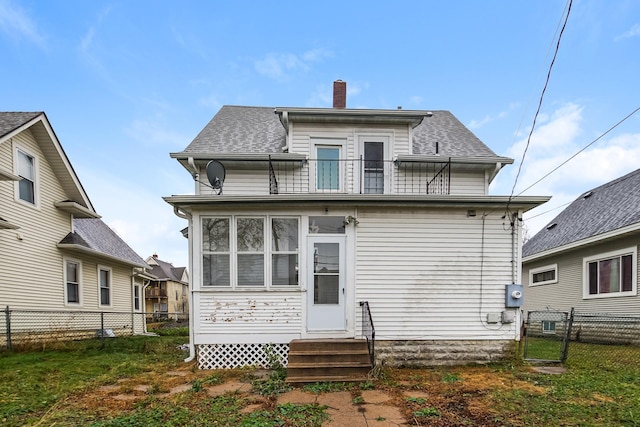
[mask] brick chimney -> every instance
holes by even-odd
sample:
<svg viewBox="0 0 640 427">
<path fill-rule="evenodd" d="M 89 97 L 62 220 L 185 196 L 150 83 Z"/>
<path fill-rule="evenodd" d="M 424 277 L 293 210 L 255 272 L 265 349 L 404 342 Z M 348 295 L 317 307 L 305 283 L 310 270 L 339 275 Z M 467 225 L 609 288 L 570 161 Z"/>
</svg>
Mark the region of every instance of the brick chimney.
<svg viewBox="0 0 640 427">
<path fill-rule="evenodd" d="M 336 80 L 333 84 L 333 108 L 342 109 L 346 109 L 346 82 L 340 80 Z"/>
</svg>

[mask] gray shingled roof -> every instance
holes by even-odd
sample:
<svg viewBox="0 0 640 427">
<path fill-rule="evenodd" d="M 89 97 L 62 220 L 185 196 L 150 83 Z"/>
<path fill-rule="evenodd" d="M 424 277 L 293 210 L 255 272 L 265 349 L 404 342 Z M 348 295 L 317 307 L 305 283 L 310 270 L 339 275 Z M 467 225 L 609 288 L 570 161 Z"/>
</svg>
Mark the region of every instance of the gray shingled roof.
<svg viewBox="0 0 640 427">
<path fill-rule="evenodd" d="M 640 169 L 584 193 L 573 202 L 526 243 L 523 247 L 523 257 L 526 257 L 611 231 L 640 222 Z M 551 224 L 557 224 L 551 228 Z"/>
<path fill-rule="evenodd" d="M 274 112 L 274 108 L 261 107 L 223 106 L 213 118 L 187 147 L 183 152 L 209 153 L 207 152 L 222 153 L 282 153 L 281 149 L 285 144 L 285 130 L 278 117 Z"/>
<path fill-rule="evenodd" d="M 259 153 L 267 154 L 280 153 L 285 144 L 286 132 L 273 107 L 223 106 L 215 116 L 185 149 L 184 153 L 244 153 L 248 154 Z M 496 157 L 495 153 L 491 150 L 457 119 L 448 111 L 433 111 L 433 116 L 426 118 L 414 130 L 413 148 L 416 155 L 436 155 L 435 145 L 438 141 L 440 155 L 455 157 Z"/>
<path fill-rule="evenodd" d="M 169 280 L 177 282 L 182 282 L 182 275 L 186 267 L 175 267 L 170 263 L 159 259 L 154 256 L 154 261 L 158 263 L 158 265 L 151 265 L 151 274 L 158 278 L 160 280 Z"/>
<path fill-rule="evenodd" d="M 0 112 L 0 138 L 6 135 L 43 113 L 41 112 Z"/>
<path fill-rule="evenodd" d="M 131 248 L 110 228 L 101 219 L 84 219 L 74 218 L 73 223 L 75 231 L 67 235 L 60 243 L 63 244 L 72 244 L 79 245 L 106 255 L 120 259 L 129 263 L 138 264 L 142 266 L 147 266 L 144 260 Z"/>
</svg>

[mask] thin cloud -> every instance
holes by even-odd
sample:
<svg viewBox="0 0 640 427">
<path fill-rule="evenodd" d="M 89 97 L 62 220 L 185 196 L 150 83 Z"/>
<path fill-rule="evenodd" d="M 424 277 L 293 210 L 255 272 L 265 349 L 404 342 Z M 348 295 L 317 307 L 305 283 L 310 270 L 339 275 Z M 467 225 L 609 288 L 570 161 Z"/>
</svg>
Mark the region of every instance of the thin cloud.
<svg viewBox="0 0 640 427">
<path fill-rule="evenodd" d="M 79 48 L 82 53 L 87 54 L 90 48 L 93 44 L 97 29 L 102 23 L 105 18 L 109 15 L 111 8 L 109 5 L 100 11 L 97 18 L 97 22 L 89 28 L 85 34 L 81 39 Z"/>
<path fill-rule="evenodd" d="M 487 115 L 483 118 L 478 120 L 474 119 L 470 121 L 468 125 L 470 129 L 477 129 L 489 123 L 502 119 L 506 117 L 508 113 L 504 111 L 494 115 Z"/>
<path fill-rule="evenodd" d="M 272 79 L 283 81 L 289 80 L 294 72 L 308 72 L 310 69 L 310 64 L 320 62 L 326 58 L 331 57 L 331 52 L 325 49 L 314 49 L 298 55 L 293 53 L 268 53 L 265 57 L 254 62 L 254 68 L 260 74 Z"/>
<path fill-rule="evenodd" d="M 614 41 L 619 41 L 625 39 L 636 37 L 640 36 L 640 24 L 635 24 L 631 29 L 620 35 L 616 37 L 615 37 Z"/>
<path fill-rule="evenodd" d="M 10 37 L 15 38 L 24 38 L 32 43 L 44 48 L 46 37 L 43 35 L 38 27 L 25 10 L 7 0 L 0 0 L 0 29 Z"/>
<path fill-rule="evenodd" d="M 640 161 L 640 133 L 635 134 L 624 134 L 602 140 L 581 153 L 540 182 L 528 190 L 523 194 L 552 196 L 551 200 L 545 204 L 526 213 L 524 217 L 529 236 L 532 236 L 561 211 L 554 209 L 572 201 L 585 191 L 603 184 L 638 168 Z M 567 103 L 546 116 L 545 122 L 537 128 L 532 137 L 528 152 L 515 194 L 530 186 L 571 157 L 591 141 L 581 137 L 584 133 L 582 127 L 584 106 L 573 103 Z M 517 168 L 515 163 L 506 175 L 500 174 L 492 186 L 491 193 L 496 194 L 509 194 Z M 510 157 L 519 159 L 526 143 L 526 137 L 515 143 L 509 150 Z M 551 211 L 543 215 L 538 215 L 546 211 Z"/>
</svg>

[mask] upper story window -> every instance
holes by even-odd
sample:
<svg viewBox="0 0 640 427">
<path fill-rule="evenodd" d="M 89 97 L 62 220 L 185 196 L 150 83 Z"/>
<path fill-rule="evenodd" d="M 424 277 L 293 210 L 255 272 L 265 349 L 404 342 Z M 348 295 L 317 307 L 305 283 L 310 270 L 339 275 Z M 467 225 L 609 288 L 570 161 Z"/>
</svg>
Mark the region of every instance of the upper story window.
<svg viewBox="0 0 640 427">
<path fill-rule="evenodd" d="M 363 185 L 363 192 L 366 194 L 383 194 L 385 189 L 384 180 L 384 143 L 380 141 L 365 141 L 363 144 L 364 148 L 363 171 L 363 176 L 364 180 Z"/>
<path fill-rule="evenodd" d="M 21 149 L 16 149 L 16 173 L 20 178 L 17 184 L 17 198 L 31 204 L 36 204 L 36 158 Z"/>
<path fill-rule="evenodd" d="M 360 158 L 360 192 L 364 194 L 382 194 L 389 193 L 391 188 L 391 157 L 390 136 L 380 135 L 358 135 Z"/>
<path fill-rule="evenodd" d="M 558 282 L 558 269 L 557 264 L 555 264 L 532 269 L 529 272 L 529 286 L 552 284 Z"/>
<path fill-rule="evenodd" d="M 637 248 L 633 247 L 626 249 L 607 253 L 584 259 L 584 298 L 612 297 L 619 296 L 636 295 L 637 291 Z"/>
<path fill-rule="evenodd" d="M 314 181 L 315 191 L 322 192 L 343 192 L 345 187 L 344 176 L 345 156 L 344 152 L 345 148 L 345 140 L 337 139 L 315 138 L 312 141 L 312 154 L 316 158 L 311 163 L 315 170 L 311 177 Z"/>
</svg>

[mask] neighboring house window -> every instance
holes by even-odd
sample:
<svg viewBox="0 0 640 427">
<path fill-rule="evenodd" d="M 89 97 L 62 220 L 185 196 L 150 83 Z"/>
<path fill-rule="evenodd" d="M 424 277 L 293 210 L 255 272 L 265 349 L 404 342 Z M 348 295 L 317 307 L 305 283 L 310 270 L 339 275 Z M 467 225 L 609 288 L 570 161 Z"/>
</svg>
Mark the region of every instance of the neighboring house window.
<svg viewBox="0 0 640 427">
<path fill-rule="evenodd" d="M 556 322 L 554 321 L 542 321 L 542 332 L 545 334 L 555 334 L 556 332 Z"/>
<path fill-rule="evenodd" d="M 16 149 L 17 161 L 17 175 L 21 178 L 18 182 L 18 188 L 17 195 L 19 199 L 34 205 L 36 204 L 36 158 L 20 149 Z"/>
<path fill-rule="evenodd" d="M 65 299 L 67 304 L 80 304 L 80 286 L 81 266 L 80 262 L 71 260 L 65 260 Z"/>
<path fill-rule="evenodd" d="M 101 306 L 107 306 L 111 305 L 111 269 L 100 266 L 98 275 L 99 281 L 99 297 Z"/>
<path fill-rule="evenodd" d="M 637 287 L 637 247 L 608 253 L 584 259 L 584 298 L 605 297 L 635 295 Z"/>
<path fill-rule="evenodd" d="M 234 288 L 295 286 L 299 285 L 298 269 L 299 255 L 299 219 L 288 217 L 264 217 L 204 218 L 202 222 L 202 283 L 204 287 L 230 287 Z M 185 295 L 187 290 L 185 285 L 184 289 Z"/>
<path fill-rule="evenodd" d="M 134 310 L 139 311 L 140 309 L 140 286 L 138 285 L 134 285 L 133 292 L 134 290 Z"/>
<path fill-rule="evenodd" d="M 553 264 L 529 270 L 529 286 L 552 284 L 558 282 L 558 269 L 557 264 Z"/>
</svg>

